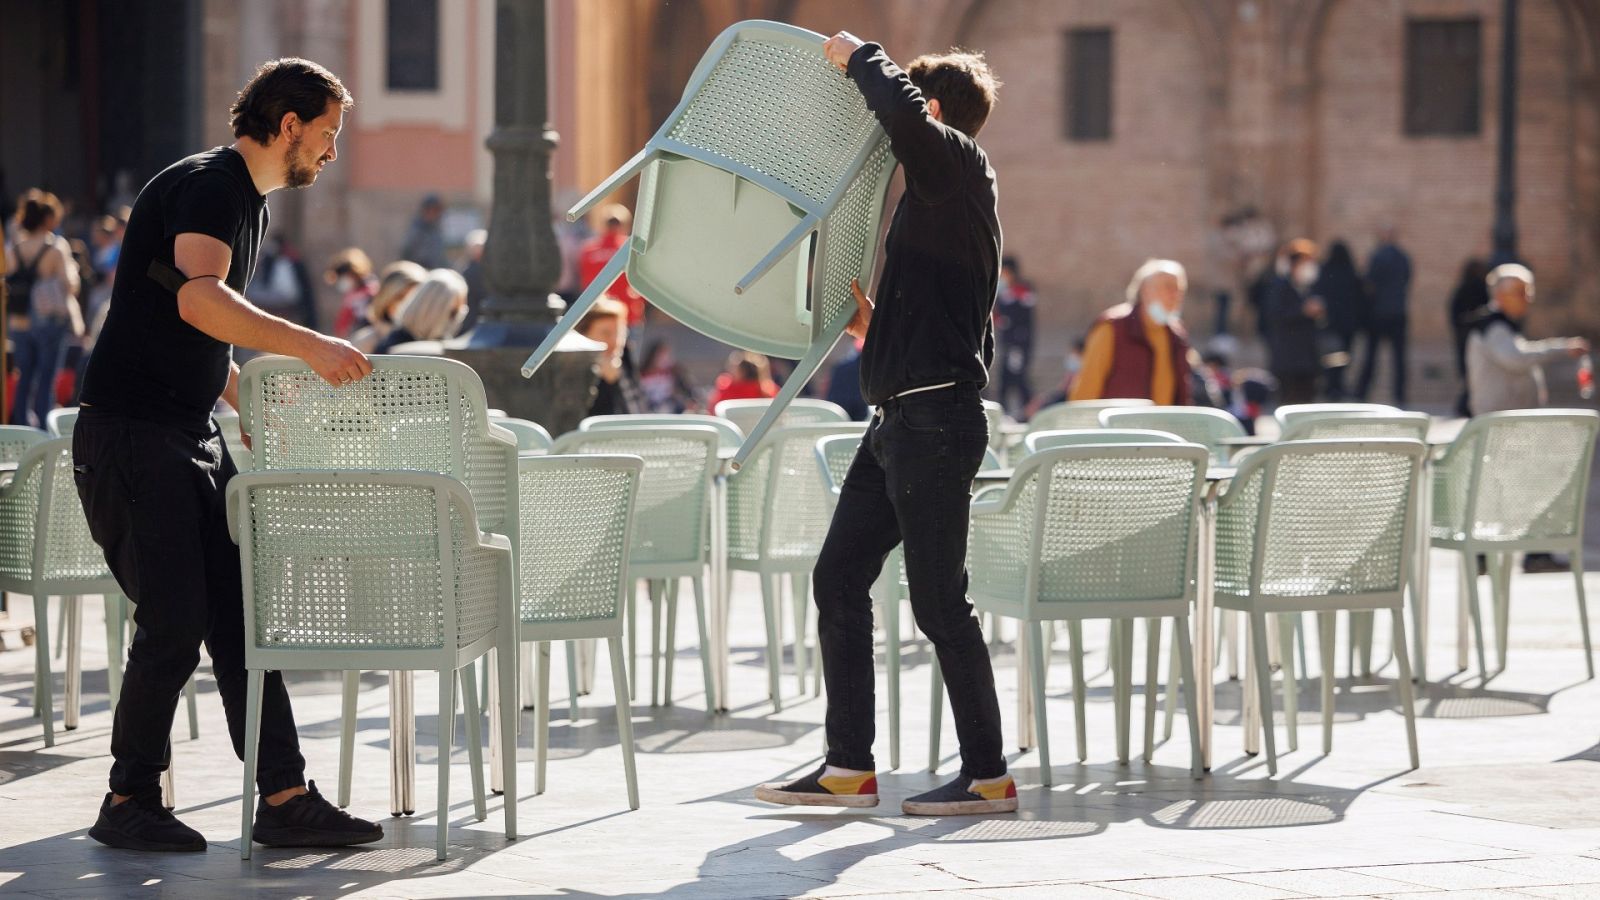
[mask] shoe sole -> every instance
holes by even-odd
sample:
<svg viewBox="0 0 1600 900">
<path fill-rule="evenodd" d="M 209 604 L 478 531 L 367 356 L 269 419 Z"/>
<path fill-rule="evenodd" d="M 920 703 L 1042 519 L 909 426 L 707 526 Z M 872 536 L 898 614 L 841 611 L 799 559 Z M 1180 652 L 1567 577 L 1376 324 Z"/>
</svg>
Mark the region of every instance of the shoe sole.
<svg viewBox="0 0 1600 900">
<path fill-rule="evenodd" d="M 203 838 L 194 843 L 180 845 L 148 841 L 126 835 L 120 832 L 95 826 L 91 828 L 88 833 L 91 838 L 106 846 L 119 849 L 154 852 L 204 852 L 207 848 L 207 843 Z"/>
<path fill-rule="evenodd" d="M 331 832 L 299 827 L 265 830 L 256 827 L 252 832 L 252 838 L 255 843 L 271 847 L 342 847 L 369 843 L 382 839 L 385 834 L 380 830 L 371 833 L 361 834 Z"/>
<path fill-rule="evenodd" d="M 913 816 L 978 815 L 987 814 L 1017 812 L 1018 802 L 1016 798 L 1005 798 L 997 800 L 984 800 L 929 802 L 903 801 L 902 806 L 903 814 Z"/>
<path fill-rule="evenodd" d="M 878 795 L 839 795 L 782 791 L 773 786 L 763 785 L 757 787 L 754 794 L 756 799 L 780 805 L 849 808 L 870 808 L 878 805 Z"/>
</svg>

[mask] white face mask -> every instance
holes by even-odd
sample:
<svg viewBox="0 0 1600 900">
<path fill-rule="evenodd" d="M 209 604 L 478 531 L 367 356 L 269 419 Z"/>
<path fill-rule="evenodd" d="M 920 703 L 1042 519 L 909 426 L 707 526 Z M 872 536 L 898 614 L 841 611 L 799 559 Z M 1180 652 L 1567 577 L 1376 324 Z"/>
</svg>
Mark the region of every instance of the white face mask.
<svg viewBox="0 0 1600 900">
<path fill-rule="evenodd" d="M 1300 286 L 1304 287 L 1309 286 L 1316 281 L 1320 273 L 1320 269 L 1317 263 L 1306 263 L 1295 269 L 1295 280 Z"/>
<path fill-rule="evenodd" d="M 1165 326 L 1176 323 L 1180 318 L 1179 314 L 1158 303 L 1145 303 L 1146 314 L 1151 322 L 1160 326 Z"/>
<path fill-rule="evenodd" d="M 336 282 L 336 288 L 341 294 L 351 292 L 356 286 L 356 281 L 352 276 L 344 275 L 338 278 Z"/>
</svg>

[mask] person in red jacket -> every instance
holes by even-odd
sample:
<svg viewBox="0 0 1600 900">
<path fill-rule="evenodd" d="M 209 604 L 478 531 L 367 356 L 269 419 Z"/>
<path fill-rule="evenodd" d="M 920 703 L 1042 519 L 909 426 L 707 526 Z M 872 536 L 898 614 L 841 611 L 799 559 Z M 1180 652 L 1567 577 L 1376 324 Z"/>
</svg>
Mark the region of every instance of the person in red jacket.
<svg viewBox="0 0 1600 900">
<path fill-rule="evenodd" d="M 1145 262 L 1135 273 L 1126 291 L 1127 302 L 1108 309 L 1088 334 L 1080 370 L 1068 397 L 1073 401 L 1122 398 L 1147 399 L 1158 405 L 1190 405 L 1192 398 L 1188 341 L 1179 317 L 1187 282 L 1184 266 L 1172 260 L 1151 259 Z"/>
<path fill-rule="evenodd" d="M 770 374 L 769 363 L 764 356 L 751 352 L 737 351 L 730 355 L 725 372 L 717 377 L 708 405 L 713 411 L 717 404 L 725 400 L 752 399 L 762 399 L 774 397 L 778 389 Z"/>
<path fill-rule="evenodd" d="M 631 214 L 627 208 L 619 204 L 610 204 L 600 209 L 604 224 L 602 232 L 584 243 L 580 251 L 578 262 L 580 289 L 586 289 L 627 240 L 630 234 Z M 607 293 L 623 302 L 628 307 L 628 326 L 636 329 L 645 321 L 645 298 L 630 286 L 625 274 L 620 274 L 608 288 Z"/>
</svg>

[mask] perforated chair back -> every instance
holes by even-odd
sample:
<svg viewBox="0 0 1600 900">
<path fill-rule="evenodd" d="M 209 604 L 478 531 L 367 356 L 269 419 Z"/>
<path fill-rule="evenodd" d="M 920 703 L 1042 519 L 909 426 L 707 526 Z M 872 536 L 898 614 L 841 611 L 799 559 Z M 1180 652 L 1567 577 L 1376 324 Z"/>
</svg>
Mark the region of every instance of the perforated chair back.
<svg viewBox="0 0 1600 900">
<path fill-rule="evenodd" d="M 587 455 L 522 457 L 518 461 L 521 500 L 521 557 L 539 564 L 521 566 L 520 615 L 525 637 L 536 631 L 539 640 L 615 637 L 623 633 L 625 592 L 630 582 L 629 549 L 633 544 L 634 511 L 646 462 L 636 456 Z"/>
<path fill-rule="evenodd" d="M 1198 500 L 1209 456 L 1202 446 L 1185 443 L 1138 443 L 1060 447 L 1036 452 L 1020 463 L 1000 498 L 975 504 L 971 545 L 972 593 L 984 606 L 1026 619 L 1183 615 L 1192 596 Z"/>
<path fill-rule="evenodd" d="M 725 344 L 798 361 L 769 419 L 751 429 L 733 465 L 742 465 L 783 407 L 818 369 L 855 311 L 851 280 L 870 283 L 876 258 L 884 199 L 895 162 L 886 137 L 857 90 L 822 56 L 823 35 L 779 23 L 751 20 L 730 26 L 710 46 L 692 75 L 679 104 L 643 150 L 569 211 L 569 219 L 584 214 L 624 181 L 642 175 L 632 236 L 524 365 L 530 375 L 612 281 L 625 270 L 632 287 L 680 322 Z"/>
<path fill-rule="evenodd" d="M 493 533 L 510 534 L 515 531 L 517 441 L 512 433 L 488 422 L 482 382 L 471 368 L 457 361 L 436 357 L 380 356 L 373 359 L 374 372 L 359 382 L 332 387 L 296 358 L 259 357 L 246 362 L 240 376 L 241 423 L 252 436 L 256 470 L 299 469 L 412 470 L 445 474 L 465 484 L 474 499 L 481 528 Z"/>
<path fill-rule="evenodd" d="M 782 409 L 776 423 L 777 427 L 817 423 L 841 423 L 851 421 L 847 412 L 840 406 L 830 401 L 802 398 L 793 401 Z M 758 399 L 745 400 L 727 400 L 719 402 L 715 408 L 716 415 L 732 423 L 747 435 L 751 434 L 772 407 L 774 401 Z"/>
<path fill-rule="evenodd" d="M 1029 433 L 1024 439 L 1025 452 L 1029 454 L 1060 447 L 1132 443 L 1183 443 L 1184 439 L 1170 432 L 1148 429 L 1116 428 L 1080 428 L 1041 431 Z"/>
<path fill-rule="evenodd" d="M 58 437 L 70 436 L 74 427 L 79 414 L 79 407 L 61 407 L 48 412 L 46 419 L 46 429 L 50 435 Z"/>
<path fill-rule="evenodd" d="M 527 419 L 508 417 L 498 417 L 491 420 L 493 424 L 508 431 L 516 438 L 519 455 L 535 454 L 549 454 L 554 442 L 550 434 L 542 425 Z"/>
<path fill-rule="evenodd" d="M 217 413 L 214 417 L 224 442 L 237 470 L 242 472 L 254 468 L 253 452 L 245 446 L 242 435 L 242 426 L 240 417 L 235 413 Z"/>
<path fill-rule="evenodd" d="M 1398 408 L 1390 405 L 1370 403 L 1341 402 L 1337 403 L 1323 403 L 1293 404 L 1278 407 L 1274 412 L 1274 417 L 1280 428 L 1284 429 L 1298 421 L 1307 418 L 1344 415 L 1355 413 L 1382 414 L 1391 414 L 1401 412 Z"/>
<path fill-rule="evenodd" d="M 1493 551 L 1570 549 L 1581 553 L 1584 509 L 1596 439 L 1600 426 L 1600 412 L 1577 409 L 1499 411 L 1471 419 L 1435 466 L 1431 540 L 1436 544 L 1482 543 Z"/>
<path fill-rule="evenodd" d="M 1028 422 L 1028 433 L 1049 430 L 1095 428 L 1100 426 L 1099 413 L 1104 409 L 1153 406 L 1152 401 L 1140 399 L 1109 399 L 1103 400 L 1074 401 L 1050 405 L 1039 410 Z"/>
<path fill-rule="evenodd" d="M 42 432 L 28 429 L 38 436 L 21 457 L 12 481 L 0 488 L 0 589 L 32 594 L 61 595 L 120 591 L 108 570 L 104 553 L 92 538 L 75 485 L 70 436 L 46 439 Z"/>
<path fill-rule="evenodd" d="M 1382 438 L 1397 438 L 1426 441 L 1431 419 L 1427 414 L 1418 412 L 1401 412 L 1397 413 L 1354 413 L 1302 416 L 1298 417 L 1280 433 L 1279 441 Z"/>
<path fill-rule="evenodd" d="M 1374 439 L 1288 442 L 1263 447 L 1244 461 L 1218 505 L 1215 589 L 1222 594 L 1254 598 L 1299 598 L 1362 597 L 1372 606 L 1397 606 L 1410 569 L 1415 515 L 1413 490 L 1426 446 L 1416 440 Z"/>
<path fill-rule="evenodd" d="M 552 451 L 558 455 L 585 454 L 637 456 L 644 461 L 636 503 L 630 566 L 636 577 L 667 577 L 679 574 L 697 574 L 708 561 L 707 552 L 711 481 L 719 466 L 717 431 L 709 426 L 679 425 L 650 428 L 604 428 L 571 432 L 558 439 Z"/>
<path fill-rule="evenodd" d="M 1228 461 L 1230 448 L 1221 443 L 1224 439 L 1244 437 L 1246 433 L 1240 422 L 1231 414 L 1221 410 L 1203 407 L 1169 407 L 1154 406 L 1137 408 L 1113 408 L 1101 410 L 1098 417 L 1100 425 L 1107 428 L 1151 429 L 1175 434 L 1187 441 L 1200 444 L 1209 448 L 1214 461 L 1224 462 Z"/>
<path fill-rule="evenodd" d="M 718 431 L 720 448 L 724 450 L 735 450 L 743 443 L 744 435 L 737 425 L 725 418 L 714 415 L 681 413 L 683 414 L 626 414 L 593 416 L 583 419 L 578 426 L 580 431 L 614 428 L 650 428 L 662 426 L 697 425 L 713 427 Z"/>
<path fill-rule="evenodd" d="M 26 426 L 0 425 L 0 462 L 11 463 L 18 463 L 37 445 L 50 439 L 51 435 L 44 431 Z"/>
<path fill-rule="evenodd" d="M 864 423 L 823 423 L 789 426 L 775 430 L 757 448 L 749 463 L 729 478 L 729 560 L 746 568 L 767 566 L 776 571 L 788 571 L 817 556 L 831 519 L 833 500 L 817 473 L 816 446 L 819 439 L 841 433 L 859 440 L 865 429 Z"/>
</svg>

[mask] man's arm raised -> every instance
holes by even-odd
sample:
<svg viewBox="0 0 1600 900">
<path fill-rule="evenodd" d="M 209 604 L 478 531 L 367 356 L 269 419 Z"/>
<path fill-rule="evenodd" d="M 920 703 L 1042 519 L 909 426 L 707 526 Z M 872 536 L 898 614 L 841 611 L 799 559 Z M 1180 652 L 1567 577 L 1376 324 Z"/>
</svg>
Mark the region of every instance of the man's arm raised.
<svg viewBox="0 0 1600 900">
<path fill-rule="evenodd" d="M 231 249 L 225 243 L 207 235 L 189 232 L 176 235 L 174 251 L 175 264 L 187 280 L 177 294 L 179 317 L 192 326 L 217 340 L 256 350 L 300 358 L 329 383 L 337 385 L 359 380 L 371 372 L 371 362 L 346 341 L 329 337 L 261 311 L 222 281 L 231 266 Z"/>
</svg>

